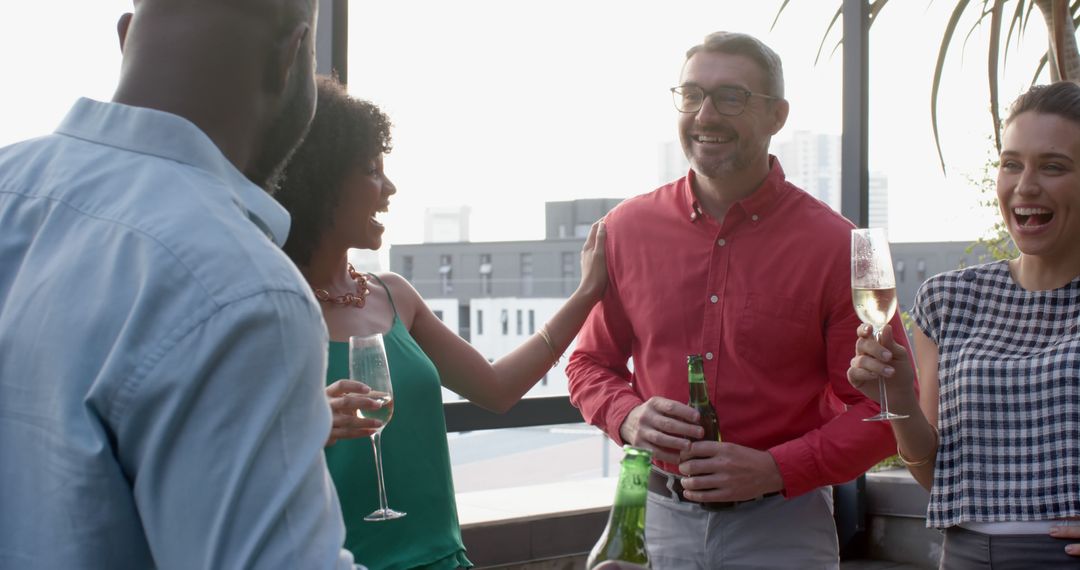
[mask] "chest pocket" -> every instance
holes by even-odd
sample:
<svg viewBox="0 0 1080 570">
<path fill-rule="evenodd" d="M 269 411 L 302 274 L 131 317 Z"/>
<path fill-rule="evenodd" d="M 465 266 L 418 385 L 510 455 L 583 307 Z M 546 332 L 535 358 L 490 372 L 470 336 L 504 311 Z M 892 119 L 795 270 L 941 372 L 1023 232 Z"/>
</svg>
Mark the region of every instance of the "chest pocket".
<svg viewBox="0 0 1080 570">
<path fill-rule="evenodd" d="M 750 293 L 736 318 L 736 345 L 740 357 L 756 368 L 776 372 L 807 361 L 807 352 L 820 352 L 821 334 L 811 334 L 818 330 L 810 326 L 811 312 L 807 304 L 796 299 L 759 293 Z"/>
</svg>

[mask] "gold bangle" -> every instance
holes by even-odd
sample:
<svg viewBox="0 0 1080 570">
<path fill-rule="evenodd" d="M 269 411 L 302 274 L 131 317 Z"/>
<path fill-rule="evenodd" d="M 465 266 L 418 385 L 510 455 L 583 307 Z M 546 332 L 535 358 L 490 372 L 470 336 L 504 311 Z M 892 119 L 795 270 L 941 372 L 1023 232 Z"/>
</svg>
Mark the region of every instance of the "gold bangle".
<svg viewBox="0 0 1080 570">
<path fill-rule="evenodd" d="M 538 333 L 547 346 L 552 356 L 552 367 L 556 366 L 562 357 L 555 350 L 549 334 L 547 330 L 547 326 L 546 324 L 539 329 Z"/>
<path fill-rule="evenodd" d="M 932 451 L 923 459 L 916 461 L 911 461 L 905 458 L 900 449 L 899 441 L 897 444 L 897 456 L 904 465 L 908 467 L 918 467 L 928 464 L 931 459 L 935 457 L 940 443 L 940 435 L 938 430 L 935 426 L 931 424 L 930 427 L 934 437 L 934 442 Z"/>
</svg>

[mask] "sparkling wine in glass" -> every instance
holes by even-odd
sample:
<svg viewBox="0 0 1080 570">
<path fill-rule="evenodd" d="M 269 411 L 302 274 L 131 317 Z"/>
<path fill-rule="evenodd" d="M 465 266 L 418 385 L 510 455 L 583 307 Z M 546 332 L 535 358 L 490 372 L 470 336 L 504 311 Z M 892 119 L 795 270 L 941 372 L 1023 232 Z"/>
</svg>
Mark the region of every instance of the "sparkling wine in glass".
<svg viewBox="0 0 1080 570">
<path fill-rule="evenodd" d="M 351 336 L 349 340 L 349 378 L 368 384 L 371 390 L 367 396 L 383 404 L 376 410 L 357 410 L 357 416 L 381 420 L 382 426 L 371 436 L 378 482 L 380 507 L 365 517 L 365 521 L 377 521 L 390 520 L 403 517 L 406 513 L 391 509 L 388 505 L 383 473 L 381 447 L 381 432 L 393 417 L 394 403 L 393 390 L 382 335 L 376 334 L 369 336 Z"/>
<path fill-rule="evenodd" d="M 889 324 L 897 309 L 896 285 L 888 240 L 885 231 L 879 227 L 867 229 L 853 229 L 851 236 L 851 273 L 852 295 L 855 310 L 861 321 L 872 326 L 874 337 L 878 338 L 883 328 Z M 889 412 L 884 377 L 879 377 L 879 388 L 881 403 L 881 410 L 879 414 L 864 419 L 864 421 L 877 421 L 908 418 L 908 416 Z"/>
</svg>

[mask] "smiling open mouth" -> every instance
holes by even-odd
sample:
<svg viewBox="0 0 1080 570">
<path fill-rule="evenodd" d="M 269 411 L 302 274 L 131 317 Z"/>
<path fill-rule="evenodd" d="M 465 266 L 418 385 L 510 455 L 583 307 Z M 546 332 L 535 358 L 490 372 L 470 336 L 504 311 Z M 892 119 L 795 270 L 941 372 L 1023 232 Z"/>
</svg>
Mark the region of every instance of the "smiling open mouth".
<svg viewBox="0 0 1080 570">
<path fill-rule="evenodd" d="M 698 135 L 693 136 L 693 140 L 699 143 L 728 143 L 735 139 L 731 136 L 716 136 Z"/>
<path fill-rule="evenodd" d="M 383 227 L 383 224 L 379 221 L 378 217 L 382 214 L 388 212 L 389 203 L 385 203 L 373 212 L 369 219 L 372 224 L 378 227 Z"/>
<path fill-rule="evenodd" d="M 1044 208 L 1018 207 L 1013 209 L 1013 213 L 1019 226 L 1024 227 L 1036 227 L 1045 225 L 1051 221 L 1053 217 L 1053 212 Z"/>
</svg>

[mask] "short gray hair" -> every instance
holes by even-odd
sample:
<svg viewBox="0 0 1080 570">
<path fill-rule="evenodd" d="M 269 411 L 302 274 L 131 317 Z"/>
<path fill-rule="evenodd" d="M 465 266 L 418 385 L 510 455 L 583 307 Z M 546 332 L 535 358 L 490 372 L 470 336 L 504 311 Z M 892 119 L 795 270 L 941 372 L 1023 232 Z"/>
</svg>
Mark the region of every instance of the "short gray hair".
<svg viewBox="0 0 1080 570">
<path fill-rule="evenodd" d="M 767 95 L 784 98 L 784 83 L 782 65 L 780 58 L 776 52 L 756 38 L 747 34 L 734 32 L 718 31 L 707 35 L 702 43 L 691 47 L 686 53 L 686 61 L 698 52 L 719 53 L 744 56 L 755 62 L 765 74 Z"/>
</svg>

